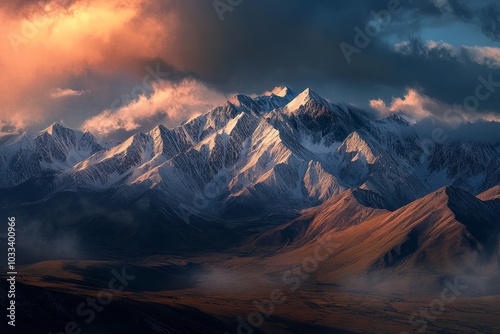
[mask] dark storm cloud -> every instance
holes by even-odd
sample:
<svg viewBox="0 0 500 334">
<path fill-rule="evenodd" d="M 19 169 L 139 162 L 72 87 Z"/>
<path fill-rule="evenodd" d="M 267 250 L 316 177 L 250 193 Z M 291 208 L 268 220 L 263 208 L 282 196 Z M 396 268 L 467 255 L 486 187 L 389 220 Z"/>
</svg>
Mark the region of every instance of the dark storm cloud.
<svg viewBox="0 0 500 334">
<path fill-rule="evenodd" d="M 457 104 L 463 104 L 467 98 L 476 94 L 476 89 L 482 82 L 482 77 L 488 81 L 491 75 L 493 90 L 487 99 L 481 100 L 475 111 L 497 111 L 500 104 L 500 70 L 472 61 L 469 55 L 465 54 L 463 50 L 459 49 L 460 54 L 456 55 L 445 49 L 428 50 L 427 46 L 420 40 L 414 39 L 409 41 L 411 54 L 403 54 L 389 50 L 382 44 L 374 45 L 370 51 L 362 54 L 359 63 L 371 63 L 373 67 L 349 69 L 345 73 L 345 81 L 355 77 L 360 80 L 369 78 L 373 84 L 379 83 L 397 87 L 413 87 L 430 97 L 450 105 Z"/>
<path fill-rule="evenodd" d="M 459 0 L 448 0 L 449 6 L 450 6 L 453 13 L 459 18 L 463 20 L 469 20 L 473 18 L 473 12 L 464 4 Z"/>
<path fill-rule="evenodd" d="M 500 39 L 500 6 L 496 5 L 491 4 L 491 5 L 485 7 L 482 11 L 480 17 L 481 27 L 484 34 L 494 40 L 499 41 Z"/>
<path fill-rule="evenodd" d="M 391 16 L 390 24 L 385 27 L 352 57 L 352 62 L 348 63 L 340 47 L 341 42 L 355 45 L 356 26 L 364 31 L 367 23 L 373 20 L 373 13 L 383 13 L 394 0 L 333 1 L 329 0 L 244 0 L 240 2 L 223 0 L 152 0 L 109 1 L 104 2 L 81 0 L 45 0 L 40 3 L 90 9 L 111 2 L 117 2 L 116 9 L 123 17 L 105 32 L 103 27 L 77 25 L 82 34 L 72 31 L 49 44 L 43 38 L 50 35 L 51 28 L 39 33 L 25 46 L 36 51 L 29 59 L 43 59 L 32 68 L 53 68 L 44 63 L 54 60 L 62 73 L 37 75 L 35 88 L 26 85 L 27 80 L 18 80 L 18 100 L 12 102 L 8 109 L 30 110 L 33 105 L 50 112 L 45 113 L 43 121 L 49 123 L 63 119 L 71 126 L 78 127 L 86 120 L 116 106 L 113 102 L 140 85 L 147 74 L 146 68 L 160 66 L 162 70 L 169 73 L 168 81 L 179 83 L 191 77 L 210 88 L 225 93 L 260 93 L 285 84 L 297 90 L 311 87 L 332 100 L 343 100 L 367 107 L 369 99 L 400 97 L 410 88 L 446 104 L 462 104 L 465 98 L 475 93 L 479 76 L 488 77 L 491 73 L 493 80 L 500 81 L 499 69 L 491 63 L 479 61 L 458 46 L 454 53 L 444 48 L 428 49 L 422 30 L 437 27 L 443 30 L 459 23 L 471 31 L 480 31 L 493 42 L 499 40 L 498 19 L 500 11 L 494 0 L 467 1 L 463 0 L 401 0 L 402 12 Z M 31 11 L 42 10 L 38 0 L 11 0 L 0 3 L 0 9 L 23 17 Z M 500 92 L 482 101 L 475 112 L 499 113 Z M 67 99 L 48 99 L 49 92 L 59 88 L 87 91 L 92 93 Z M 82 42 L 76 46 L 52 54 L 46 51 L 75 39 Z M 407 41 L 413 51 L 404 53 L 393 47 L 399 41 Z M 226 12 L 217 12 L 214 3 L 230 4 Z M 474 45 L 475 41 L 464 36 L 462 45 Z M 75 13 L 70 13 L 61 18 L 69 22 Z M 12 80 L 4 79 L 5 87 L 13 87 Z M 133 13 L 130 20 L 126 10 L 128 5 Z M 7 64 L 5 68 L 17 67 Z"/>
<path fill-rule="evenodd" d="M 390 37 L 411 41 L 415 50 L 427 47 L 419 38 L 419 30 L 427 24 L 448 24 L 465 21 L 470 22 L 471 28 L 478 24 L 482 25 L 486 36 L 496 38 L 498 15 L 485 5 L 494 1 L 478 1 L 473 8 L 467 1 L 450 0 L 444 5 L 437 5 L 438 1 L 421 1 L 401 0 L 403 11 L 391 17 L 391 22 L 378 36 L 371 38 L 369 45 L 361 50 L 360 54 L 352 54 L 352 63 L 348 64 L 339 46 L 343 42 L 354 45 L 355 27 L 365 30 L 365 25 L 374 18 L 371 13 L 387 9 L 389 1 L 297 1 L 266 1 L 262 0 L 246 1 L 223 13 L 224 21 L 220 20 L 211 1 L 203 2 L 188 0 L 179 5 L 168 3 L 168 10 L 177 10 L 186 21 L 179 29 L 179 51 L 190 63 L 185 69 L 190 71 L 192 75 L 215 85 L 223 91 L 235 91 L 258 92 L 283 83 L 302 88 L 304 83 L 320 90 L 322 86 L 335 84 L 356 87 L 360 90 L 370 90 L 376 94 L 375 87 L 381 87 L 390 92 L 411 87 L 417 88 L 425 94 L 448 104 L 463 103 L 464 99 L 473 93 L 478 83 L 478 77 L 492 75 L 500 80 L 499 70 L 484 64 L 480 64 L 466 55 L 458 58 L 443 50 L 402 54 L 395 51 Z M 497 110 L 500 103 L 500 92 L 478 105 L 478 111 Z M 195 55 L 187 50 L 196 50 Z M 486 20 L 485 13 L 490 15 Z"/>
</svg>

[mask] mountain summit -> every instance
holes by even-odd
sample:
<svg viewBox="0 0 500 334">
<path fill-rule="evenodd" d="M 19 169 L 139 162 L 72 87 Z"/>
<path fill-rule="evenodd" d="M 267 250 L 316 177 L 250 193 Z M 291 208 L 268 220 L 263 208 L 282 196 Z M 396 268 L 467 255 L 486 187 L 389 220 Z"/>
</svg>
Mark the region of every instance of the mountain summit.
<svg viewBox="0 0 500 334">
<path fill-rule="evenodd" d="M 327 106 L 329 105 L 329 102 L 325 99 L 316 93 L 312 90 L 312 89 L 308 88 L 301 93 L 297 96 L 286 106 L 286 110 L 290 113 L 292 113 L 297 110 L 301 107 L 306 105 L 307 103 L 312 101 L 319 104 Z"/>
<path fill-rule="evenodd" d="M 290 88 L 291 87 L 285 86 L 283 87 L 277 87 L 272 91 L 272 95 L 273 94 L 280 97 L 294 97 L 298 95 Z"/>
</svg>

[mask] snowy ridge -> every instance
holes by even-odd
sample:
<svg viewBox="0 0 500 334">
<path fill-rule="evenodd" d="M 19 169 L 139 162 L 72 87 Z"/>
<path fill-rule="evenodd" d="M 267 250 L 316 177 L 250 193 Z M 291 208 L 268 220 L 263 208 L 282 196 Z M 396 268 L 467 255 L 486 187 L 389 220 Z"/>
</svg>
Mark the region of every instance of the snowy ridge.
<svg viewBox="0 0 500 334">
<path fill-rule="evenodd" d="M 57 123 L 36 134 L 25 133 L 0 145 L 0 187 L 7 188 L 51 174 L 61 189 L 85 189 L 89 191 L 100 191 L 106 189 L 128 189 L 123 193 L 134 194 L 150 190 L 156 191 L 166 202 L 192 206 L 194 199 L 200 198 L 217 214 L 224 203 L 257 201 L 266 205 L 288 206 L 295 209 L 319 204 L 347 189 L 359 191 L 366 205 L 395 209 L 446 185 L 458 186 L 476 194 L 500 184 L 500 154 L 497 146 L 476 142 L 449 142 L 438 145 L 431 155 L 426 156 L 420 138 L 407 129 L 414 123 L 407 115 L 400 113 L 381 119 L 352 105 L 331 103 L 309 88 L 298 95 L 287 86 L 261 96 L 236 95 L 226 103 L 173 129 L 160 125 L 146 133 L 137 133 L 122 143 L 107 147 L 89 133 L 68 129 Z"/>
<path fill-rule="evenodd" d="M 103 150 L 105 145 L 99 142 L 93 135 L 88 132 L 83 132 L 66 128 L 59 124 L 55 123 L 38 133 L 24 133 L 17 137 L 11 139 L 0 146 L 0 187 L 7 187 L 16 185 L 41 176 L 44 171 L 63 172 L 70 169 L 77 164 L 93 155 L 95 153 Z"/>
</svg>

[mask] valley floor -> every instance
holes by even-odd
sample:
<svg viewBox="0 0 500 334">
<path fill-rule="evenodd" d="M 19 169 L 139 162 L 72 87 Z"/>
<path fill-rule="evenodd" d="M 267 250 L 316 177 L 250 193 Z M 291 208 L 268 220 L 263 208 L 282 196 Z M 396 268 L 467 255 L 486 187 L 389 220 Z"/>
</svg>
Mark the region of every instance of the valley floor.
<svg viewBox="0 0 500 334">
<path fill-rule="evenodd" d="M 135 262 L 121 263 L 110 261 L 49 261 L 23 267 L 18 278 L 18 327 L 24 334 L 45 332 L 60 333 L 69 322 L 75 322 L 84 333 L 136 333 L 139 328 L 141 333 L 397 333 L 500 333 L 500 293 L 467 292 L 468 283 L 447 281 L 441 290 L 426 293 L 407 291 L 380 288 L 383 284 L 372 289 L 347 287 L 343 282 L 338 284 L 315 281 L 303 273 L 290 274 L 286 282 L 272 272 L 270 267 L 254 265 L 259 259 L 229 254 L 215 254 L 188 260 L 159 256 Z M 115 286 L 119 286 L 120 278 L 125 284 L 122 291 L 112 294 L 112 301 L 107 299 L 110 281 L 115 278 Z M 89 298 L 97 301 L 95 317 L 90 319 L 90 306 L 82 307 L 81 303 L 88 303 Z M 2 278 L 1 290 L 7 288 Z"/>
</svg>

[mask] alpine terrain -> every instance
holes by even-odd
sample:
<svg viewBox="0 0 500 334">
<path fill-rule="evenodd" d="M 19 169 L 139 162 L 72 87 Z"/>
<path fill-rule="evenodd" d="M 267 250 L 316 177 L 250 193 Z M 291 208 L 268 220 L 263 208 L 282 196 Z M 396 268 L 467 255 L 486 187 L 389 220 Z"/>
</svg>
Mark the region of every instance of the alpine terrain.
<svg viewBox="0 0 500 334">
<path fill-rule="evenodd" d="M 56 123 L 38 132 L 27 131 L 0 140 L 0 209 L 17 220 L 18 271 L 26 276 L 17 283 L 26 310 L 34 310 L 43 302 L 46 313 L 33 312 L 23 324 L 24 333 L 37 333 L 39 329 L 55 330 L 76 317 L 69 310 L 107 286 L 109 272 L 122 268 L 135 278 L 89 329 L 115 328 L 116 319 L 127 315 L 120 325 L 120 332 L 171 333 L 380 333 L 425 330 L 436 333 L 499 332 L 500 292 L 497 284 L 500 274 L 500 142 L 466 140 L 444 135 L 436 139 L 422 132 L 418 121 L 402 110 L 385 117 L 344 102 L 330 102 L 309 88 L 298 94 L 286 86 L 263 96 L 236 95 L 224 104 L 171 129 L 160 124 L 146 133 L 137 133 L 122 142 L 104 141 L 86 130 L 75 130 Z M 442 290 L 454 283 L 455 302 L 444 302 Z M 437 297 L 440 313 L 421 313 Z"/>
</svg>

